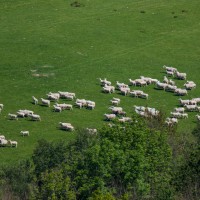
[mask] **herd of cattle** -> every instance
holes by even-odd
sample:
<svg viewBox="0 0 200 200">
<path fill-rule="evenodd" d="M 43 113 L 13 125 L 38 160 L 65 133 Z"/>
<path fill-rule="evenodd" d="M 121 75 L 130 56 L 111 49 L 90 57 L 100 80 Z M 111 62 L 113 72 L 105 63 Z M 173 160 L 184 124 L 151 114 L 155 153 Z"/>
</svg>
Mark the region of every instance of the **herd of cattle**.
<svg viewBox="0 0 200 200">
<path fill-rule="evenodd" d="M 109 81 L 105 78 L 103 79 L 99 78 L 102 88 L 102 92 L 110 94 L 115 92 L 116 89 L 124 96 L 130 95 L 132 97 L 148 99 L 149 95 L 141 90 L 131 90 L 130 86 L 147 86 L 151 84 L 155 84 L 155 89 L 162 90 L 169 92 L 173 92 L 174 94 L 179 96 L 183 96 L 187 95 L 189 90 L 196 88 L 196 84 L 192 81 L 187 81 L 183 86 L 186 88 L 178 88 L 173 80 L 169 79 L 170 76 L 175 77 L 180 80 L 186 80 L 186 73 L 180 73 L 176 68 L 165 66 L 162 67 L 166 70 L 166 74 L 162 82 L 156 79 L 148 77 L 140 76 L 140 78 L 133 80 L 129 78 L 129 85 L 127 84 L 116 81 L 116 86 L 112 86 L 111 81 Z M 46 98 L 41 98 L 40 105 L 50 107 L 52 102 L 54 103 L 53 107 L 53 111 L 57 112 L 61 112 L 64 110 L 73 110 L 73 107 L 84 108 L 93 110 L 96 105 L 94 101 L 76 98 L 76 93 L 59 91 L 55 93 L 49 92 Z M 188 114 L 184 111 L 195 111 L 200 112 L 200 106 L 197 105 L 200 104 L 200 98 L 196 98 L 185 100 L 180 99 L 180 107 L 174 108 L 173 112 L 171 112 L 171 117 L 169 117 L 165 120 L 166 125 L 170 127 L 178 123 L 178 119 L 183 119 L 188 118 Z M 108 108 L 112 113 L 105 113 L 104 117 L 106 121 L 111 121 L 114 119 L 122 123 L 133 121 L 131 118 L 126 116 L 126 112 L 122 109 L 124 108 L 118 106 L 121 100 L 118 98 L 113 97 L 110 101 L 112 105 Z M 18 120 L 18 118 L 24 118 L 26 117 L 33 121 L 41 121 L 40 115 L 34 113 L 33 111 L 25 109 L 20 109 L 14 114 L 9 113 L 8 116 L 10 120 Z M 156 117 L 159 115 L 159 111 L 154 108 L 139 106 L 134 105 L 134 108 L 136 113 L 143 117 Z M 17 141 L 6 140 L 4 135 L 0 135 L 0 146 L 6 146 L 17 147 Z M 74 131 L 75 129 L 70 122 L 59 122 L 60 129 L 68 131 Z M 58 103 L 60 98 L 70 100 L 76 99 L 75 104 Z M 96 134 L 98 130 L 94 129 L 87 128 L 87 131 L 92 134 Z M 32 96 L 33 104 L 38 105 L 39 101 L 36 97 Z M 29 136 L 29 131 L 22 131 L 19 133 L 23 136 Z M 0 114 L 3 109 L 4 105 L 0 103 Z M 200 121 L 200 115 L 196 115 L 198 120 Z"/>
</svg>

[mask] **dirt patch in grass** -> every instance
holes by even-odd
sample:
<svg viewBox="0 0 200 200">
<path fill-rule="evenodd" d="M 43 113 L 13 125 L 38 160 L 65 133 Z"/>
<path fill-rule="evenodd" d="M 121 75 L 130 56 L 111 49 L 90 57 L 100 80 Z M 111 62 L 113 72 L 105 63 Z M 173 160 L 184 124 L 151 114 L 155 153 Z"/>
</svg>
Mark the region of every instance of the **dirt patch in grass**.
<svg viewBox="0 0 200 200">
<path fill-rule="evenodd" d="M 84 7 L 85 5 L 84 4 L 77 1 L 75 1 L 70 4 L 72 7 Z"/>
</svg>

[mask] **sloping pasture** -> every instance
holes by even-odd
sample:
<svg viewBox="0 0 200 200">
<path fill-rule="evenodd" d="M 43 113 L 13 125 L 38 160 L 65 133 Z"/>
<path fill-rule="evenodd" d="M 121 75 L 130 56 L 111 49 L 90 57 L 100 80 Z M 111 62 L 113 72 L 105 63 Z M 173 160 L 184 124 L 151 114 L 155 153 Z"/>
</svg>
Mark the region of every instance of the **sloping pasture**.
<svg viewBox="0 0 200 200">
<path fill-rule="evenodd" d="M 130 116 L 133 111 L 133 105 L 146 105 L 164 110 L 168 113 L 178 104 L 178 97 L 168 92 L 155 90 L 153 85 L 143 89 L 149 94 L 149 100 L 145 100 L 122 96 L 117 93 L 111 95 L 102 93 L 97 77 L 106 78 L 115 85 L 116 81 L 128 83 L 129 78 L 134 79 L 142 75 L 163 80 L 164 72 L 162 65 L 175 66 L 181 72 L 187 72 L 188 80 L 192 80 L 197 84 L 197 88 L 189 93 L 188 97 L 183 98 L 200 97 L 200 42 L 199 38 L 200 32 L 200 5 L 198 0 L 193 0 L 189 2 L 185 0 L 173 0 L 169 1 L 161 0 L 119 0 L 115 1 L 99 0 L 80 0 L 82 7 L 73 7 L 69 5 L 74 1 L 64 0 L 37 1 L 31 0 L 1 0 L 0 6 L 0 103 L 6 105 L 0 116 L 0 133 L 6 136 L 6 138 L 18 141 L 18 148 L 0 148 L 1 164 L 13 164 L 22 159 L 30 156 L 37 140 L 43 138 L 50 141 L 61 140 L 68 141 L 74 137 L 74 133 L 69 133 L 58 129 L 58 122 L 69 122 L 77 128 L 95 127 L 99 129 L 104 123 L 103 114 L 108 112 L 109 101 L 113 96 L 121 98 L 121 105 Z M 36 106 L 31 103 L 31 96 L 33 95 L 38 98 L 45 97 L 48 92 L 55 92 L 59 90 L 75 92 L 77 97 L 96 101 L 96 109 L 92 111 L 74 108 L 73 111 L 65 111 L 61 113 L 54 113 L 51 108 L 38 105 Z M 41 115 L 42 121 L 38 122 L 29 121 L 28 119 L 8 120 L 7 113 L 14 113 L 19 109 L 29 109 Z M 179 124 L 179 130 L 191 130 L 195 125 L 196 120 L 195 113 L 190 113 L 188 120 L 182 120 Z M 30 137 L 23 137 L 18 133 L 22 130 L 30 130 Z M 185 81 L 176 80 L 177 85 L 182 86 Z"/>
</svg>

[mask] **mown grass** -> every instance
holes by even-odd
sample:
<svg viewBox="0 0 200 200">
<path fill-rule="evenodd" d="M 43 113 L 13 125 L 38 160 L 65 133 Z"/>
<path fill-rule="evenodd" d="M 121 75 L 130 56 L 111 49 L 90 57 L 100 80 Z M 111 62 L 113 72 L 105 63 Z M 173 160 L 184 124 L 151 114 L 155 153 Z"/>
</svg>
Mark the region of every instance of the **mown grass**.
<svg viewBox="0 0 200 200">
<path fill-rule="evenodd" d="M 5 108 L 0 116 L 0 133 L 5 135 L 7 139 L 18 140 L 18 149 L 0 148 L 1 165 L 8 164 L 14 164 L 20 160 L 30 156 L 38 140 L 43 138 L 51 141 L 58 140 L 68 141 L 73 138 L 74 134 L 61 131 L 57 128 L 60 121 L 69 121 L 77 128 L 94 127 L 100 128 L 103 124 L 103 114 L 108 112 L 109 100 L 114 96 L 121 98 L 121 105 L 130 116 L 133 112 L 132 105 L 146 105 L 165 110 L 168 114 L 178 103 L 178 98 L 171 93 L 155 90 L 152 85 L 143 89 L 150 95 L 149 100 L 136 99 L 122 96 L 116 93 L 112 95 L 101 93 L 98 77 L 106 78 L 114 83 L 118 81 L 128 83 L 128 78 L 134 79 L 141 75 L 148 76 L 162 80 L 164 75 L 162 67 L 164 64 L 176 67 L 182 72 L 186 72 L 189 80 L 195 81 L 198 88 L 190 92 L 188 96 L 183 98 L 200 97 L 199 87 L 200 83 L 199 74 L 200 70 L 199 61 L 200 49 L 199 30 L 199 2 L 195 0 L 189 2 L 185 0 L 167 2 L 163 0 L 127 1 L 120 0 L 116 1 L 97 0 L 93 1 L 80 0 L 86 6 L 77 8 L 69 6 L 74 1 L 64 0 L 36 1 L 31 0 L 27 2 L 23 0 L 9 1 L 0 1 L 0 14 L 1 18 L 0 25 L 0 103 L 4 103 Z M 41 106 L 36 106 L 31 103 L 32 94 L 38 98 L 45 97 L 48 92 L 55 92 L 59 90 L 75 92 L 78 98 L 94 100 L 97 106 L 94 111 L 84 109 L 80 110 L 75 108 L 71 111 L 59 113 L 52 112 L 52 107 L 48 108 Z M 8 121 L 7 114 L 25 108 L 30 109 L 41 115 L 42 122 L 33 122 L 23 118 L 16 121 Z M 189 119 L 180 121 L 179 131 L 190 131 L 195 125 L 195 113 L 189 113 Z M 30 130 L 30 137 L 21 137 L 18 133 L 22 130 Z M 49 75 L 47 77 L 34 77 L 32 69 L 36 73 Z M 179 86 L 183 85 L 184 81 L 176 81 Z"/>
</svg>

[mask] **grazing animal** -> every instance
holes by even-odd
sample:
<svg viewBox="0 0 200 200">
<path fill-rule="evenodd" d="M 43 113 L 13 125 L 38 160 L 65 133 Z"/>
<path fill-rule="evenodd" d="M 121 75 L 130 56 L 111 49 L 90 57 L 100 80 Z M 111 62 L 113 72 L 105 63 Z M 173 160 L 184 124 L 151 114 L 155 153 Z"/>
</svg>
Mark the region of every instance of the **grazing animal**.
<svg viewBox="0 0 200 200">
<path fill-rule="evenodd" d="M 11 114 L 9 113 L 8 115 L 11 120 L 16 119 L 14 120 L 18 120 L 18 119 L 16 114 Z"/>
<path fill-rule="evenodd" d="M 185 80 L 187 75 L 185 74 L 187 73 L 181 73 L 177 71 L 176 72 L 175 74 L 177 78 L 181 80 Z"/>
<path fill-rule="evenodd" d="M 19 133 L 23 136 L 29 136 L 29 131 L 22 131 Z"/>
<path fill-rule="evenodd" d="M 60 128 L 67 131 L 74 131 L 74 127 L 70 124 L 72 123 L 67 123 L 59 122 Z"/>
<path fill-rule="evenodd" d="M 41 98 L 43 106 L 44 105 L 48 105 L 46 106 L 50 107 L 50 100 L 48 100 Z"/>
<path fill-rule="evenodd" d="M 97 129 L 86 128 L 86 130 L 87 130 L 89 134 L 97 134 Z"/>
<path fill-rule="evenodd" d="M 41 121 L 41 119 L 40 115 L 34 114 L 29 114 L 29 115 L 31 118 L 31 120 L 36 121 Z"/>
<path fill-rule="evenodd" d="M 185 109 L 184 107 L 179 107 L 181 108 L 174 108 L 174 110 L 175 112 L 184 113 Z"/>
<path fill-rule="evenodd" d="M 104 115 L 107 121 L 108 119 L 109 121 L 116 118 L 116 115 L 114 114 L 104 114 Z"/>
<path fill-rule="evenodd" d="M 35 105 L 38 104 L 38 99 L 33 96 L 32 97 L 33 102 Z"/>
<path fill-rule="evenodd" d="M 17 148 L 18 143 L 19 142 L 15 141 L 8 140 L 8 144 L 10 144 L 10 147 L 16 147 Z"/>
<path fill-rule="evenodd" d="M 56 112 L 61 112 L 62 110 L 62 108 L 58 106 L 54 105 L 53 105 L 55 113 Z"/>
</svg>

